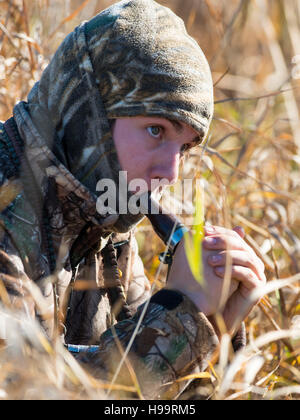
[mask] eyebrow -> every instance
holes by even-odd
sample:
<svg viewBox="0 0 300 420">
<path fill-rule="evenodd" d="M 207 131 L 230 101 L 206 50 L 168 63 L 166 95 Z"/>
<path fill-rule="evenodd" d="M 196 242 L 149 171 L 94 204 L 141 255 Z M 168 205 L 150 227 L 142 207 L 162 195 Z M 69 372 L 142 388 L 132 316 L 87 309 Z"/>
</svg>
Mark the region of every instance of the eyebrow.
<svg viewBox="0 0 300 420">
<path fill-rule="evenodd" d="M 169 119 L 171 118 L 166 118 L 166 120 L 170 122 L 178 133 L 181 133 L 183 130 L 184 129 L 182 124 L 179 122 L 175 120 Z"/>
<path fill-rule="evenodd" d="M 166 118 L 166 120 L 170 122 L 178 133 L 181 133 L 183 130 L 184 129 L 182 124 L 179 122 L 175 120 L 169 119 L 171 118 Z M 195 145 L 199 144 L 201 142 L 200 135 L 198 135 L 190 142 L 189 143 L 191 144 L 196 143 Z"/>
</svg>

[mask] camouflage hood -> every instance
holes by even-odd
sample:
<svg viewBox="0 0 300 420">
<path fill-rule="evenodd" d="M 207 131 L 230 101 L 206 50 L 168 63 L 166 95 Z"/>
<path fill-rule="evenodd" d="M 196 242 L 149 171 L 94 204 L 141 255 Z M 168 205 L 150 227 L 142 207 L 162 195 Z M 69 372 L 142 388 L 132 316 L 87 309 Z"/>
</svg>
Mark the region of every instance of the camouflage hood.
<svg viewBox="0 0 300 420">
<path fill-rule="evenodd" d="M 26 151 L 39 186 L 43 189 L 45 168 L 52 165 L 52 170 L 47 169 L 47 176 L 53 176 L 61 186 L 67 183 L 72 186 L 74 194 L 78 194 L 86 201 L 80 210 L 83 214 L 87 210 L 97 218 L 96 207 L 96 186 L 98 181 L 104 178 L 113 179 L 117 184 L 120 167 L 112 138 L 110 119 L 127 116 L 150 115 L 180 120 L 194 128 L 199 134 L 199 142 L 206 134 L 213 114 L 213 87 L 209 66 L 199 46 L 187 33 L 181 19 L 168 9 L 151 0 L 126 0 L 114 5 L 78 27 L 65 39 L 42 76 L 40 82 L 35 85 L 28 97 L 28 102 L 21 102 L 14 108 L 14 116 L 20 133 L 26 144 Z M 112 218 L 112 230 L 126 232 L 139 221 L 141 216 L 126 216 Z M 51 161 L 50 165 L 44 162 L 46 157 Z M 53 171 L 53 161 L 56 167 Z"/>
</svg>

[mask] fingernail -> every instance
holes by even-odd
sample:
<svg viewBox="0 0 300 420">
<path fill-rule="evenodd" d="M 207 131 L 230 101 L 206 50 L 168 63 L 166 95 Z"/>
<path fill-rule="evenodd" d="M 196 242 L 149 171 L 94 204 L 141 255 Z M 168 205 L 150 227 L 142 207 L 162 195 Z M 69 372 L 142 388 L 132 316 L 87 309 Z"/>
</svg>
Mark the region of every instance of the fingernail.
<svg viewBox="0 0 300 420">
<path fill-rule="evenodd" d="M 244 228 L 240 226 L 236 226 L 233 230 L 236 231 L 243 239 L 245 236 L 245 232 Z"/>
<path fill-rule="evenodd" d="M 206 233 L 215 233 L 215 230 L 213 226 L 211 225 L 206 225 L 205 228 Z"/>
<path fill-rule="evenodd" d="M 224 271 L 224 267 L 222 266 L 218 266 L 220 267 L 215 267 L 215 270 L 220 273 L 223 273 Z"/>
<path fill-rule="evenodd" d="M 210 246 L 215 245 L 217 244 L 217 240 L 216 238 L 208 237 L 204 239 L 204 240 L 207 245 L 212 245 Z"/>
<path fill-rule="evenodd" d="M 210 262 L 216 263 L 220 262 L 222 259 L 223 258 L 219 255 L 212 255 L 214 256 L 210 256 L 209 259 L 212 261 Z"/>
</svg>

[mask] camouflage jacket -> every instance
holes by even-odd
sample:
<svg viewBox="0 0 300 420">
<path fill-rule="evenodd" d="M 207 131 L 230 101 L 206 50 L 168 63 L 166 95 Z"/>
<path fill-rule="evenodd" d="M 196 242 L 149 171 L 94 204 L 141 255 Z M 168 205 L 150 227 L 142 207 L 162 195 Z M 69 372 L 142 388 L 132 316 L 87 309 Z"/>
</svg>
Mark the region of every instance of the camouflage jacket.
<svg viewBox="0 0 300 420">
<path fill-rule="evenodd" d="M 96 182 L 103 178 L 116 179 L 120 169 L 111 134 L 109 119 L 135 115 L 158 115 L 184 121 L 198 131 L 200 140 L 205 136 L 211 119 L 213 102 L 211 77 L 205 57 L 196 42 L 188 36 L 181 20 L 170 11 L 151 0 L 128 0 L 118 3 L 78 28 L 66 38 L 42 76 L 30 93 L 27 101 L 16 105 L 13 118 L 0 127 L 0 279 L 10 294 L 1 293 L 1 297 L 31 315 L 39 318 L 47 334 L 51 337 L 56 321 L 63 332 L 65 342 L 73 344 L 98 344 L 99 350 L 80 359 L 95 376 L 110 381 L 127 346 L 131 344 L 128 359 L 133 366 L 143 395 L 148 398 L 172 397 L 180 392 L 184 383 L 175 381 L 180 377 L 205 368 L 217 344 L 217 338 L 213 327 L 188 298 L 177 291 L 164 289 L 150 296 L 150 285 L 145 275 L 134 235 L 134 228 L 141 217 L 113 215 L 104 218 L 97 213 Z M 118 266 L 122 273 L 121 283 L 132 317 L 118 322 L 114 316 L 104 279 L 102 254 L 108 235 L 115 244 L 124 243 L 118 249 Z M 129 384 L 131 380 L 125 363 L 117 381 Z M 68 307 L 66 319 L 59 317 L 60 309 L 63 314 Z"/>
<path fill-rule="evenodd" d="M 179 292 L 170 290 L 161 290 L 152 297 L 131 349 L 129 357 L 134 366 L 144 394 L 151 399 L 160 396 L 175 396 L 183 385 L 164 386 L 183 376 L 191 373 L 198 369 L 204 369 L 217 344 L 217 340 L 212 327 L 204 315 L 200 313 L 191 301 Z M 116 337 L 125 349 L 129 342 L 144 308 L 144 302 L 150 298 L 150 285 L 144 273 L 144 268 L 138 253 L 133 231 L 127 234 L 114 234 L 114 242 L 129 241 L 121 246 L 117 264 L 122 272 L 122 282 L 133 317 L 117 323 L 113 315 L 102 276 L 100 250 L 91 252 L 79 265 L 75 282 L 86 281 L 98 286 L 74 291 L 70 304 L 66 335 L 66 342 L 74 344 L 99 344 L 99 351 L 81 358 L 93 374 L 103 379 L 111 378 L 122 355 L 116 343 Z M 35 213 L 24 191 L 22 181 L 16 175 L 15 167 L 8 145 L 3 124 L 0 124 L 0 142 L 1 206 L 0 227 L 1 231 L 0 278 L 7 288 L 16 307 L 39 317 L 49 335 L 53 332 L 54 303 L 52 282 L 49 278 L 50 266 Z M 58 206 L 51 221 L 51 226 L 58 224 L 65 247 L 65 254 L 61 259 L 61 267 L 56 273 L 57 285 L 61 303 L 64 299 L 64 293 L 71 279 L 72 273 L 69 254 L 70 237 L 74 237 L 74 225 L 81 226 L 86 222 L 80 219 L 79 204 L 75 202 L 74 187 L 68 180 L 68 174 L 61 173 L 55 186 L 59 193 L 60 200 L 55 200 Z M 48 306 L 42 308 L 30 297 L 28 279 L 39 285 Z M 127 374 L 123 370 L 120 375 L 124 383 L 131 384 Z M 72 210 L 72 225 L 69 226 L 67 217 Z M 94 264 L 88 262 L 92 257 Z M 79 193 L 78 198 L 80 204 L 81 198 Z"/>
</svg>

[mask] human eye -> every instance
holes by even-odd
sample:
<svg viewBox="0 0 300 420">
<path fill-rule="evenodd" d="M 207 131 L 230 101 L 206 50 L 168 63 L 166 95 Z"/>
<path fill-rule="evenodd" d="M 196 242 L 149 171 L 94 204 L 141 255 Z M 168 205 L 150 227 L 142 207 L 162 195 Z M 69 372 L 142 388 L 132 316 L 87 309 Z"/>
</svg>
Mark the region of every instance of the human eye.
<svg viewBox="0 0 300 420">
<path fill-rule="evenodd" d="M 163 131 L 162 127 L 158 126 L 150 126 L 146 128 L 148 129 L 147 130 L 150 135 L 151 136 L 158 139 L 162 135 L 162 131 Z"/>
</svg>

